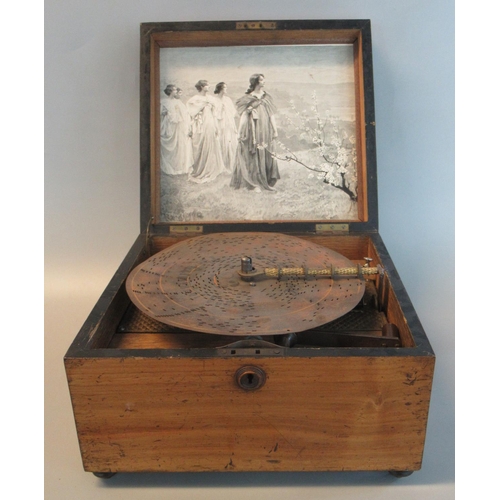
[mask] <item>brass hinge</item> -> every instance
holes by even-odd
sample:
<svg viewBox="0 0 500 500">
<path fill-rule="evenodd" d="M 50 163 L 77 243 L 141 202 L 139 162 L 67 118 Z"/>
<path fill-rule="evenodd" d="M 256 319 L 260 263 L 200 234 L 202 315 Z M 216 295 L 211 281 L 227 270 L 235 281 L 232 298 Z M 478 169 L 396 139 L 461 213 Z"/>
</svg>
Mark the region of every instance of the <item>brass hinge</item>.
<svg viewBox="0 0 500 500">
<path fill-rule="evenodd" d="M 169 226 L 169 229 L 170 233 L 175 234 L 199 234 L 203 233 L 203 226 L 201 225 L 178 225 L 176 226 Z"/>
<path fill-rule="evenodd" d="M 315 228 L 316 232 L 316 233 L 320 233 L 343 232 L 349 232 L 349 224 L 347 223 L 335 223 L 331 224 L 316 224 Z"/>
<path fill-rule="evenodd" d="M 278 23 L 274 22 L 263 22 L 253 21 L 251 22 L 237 22 L 236 25 L 236 29 L 242 30 L 247 29 L 276 29 Z"/>
</svg>

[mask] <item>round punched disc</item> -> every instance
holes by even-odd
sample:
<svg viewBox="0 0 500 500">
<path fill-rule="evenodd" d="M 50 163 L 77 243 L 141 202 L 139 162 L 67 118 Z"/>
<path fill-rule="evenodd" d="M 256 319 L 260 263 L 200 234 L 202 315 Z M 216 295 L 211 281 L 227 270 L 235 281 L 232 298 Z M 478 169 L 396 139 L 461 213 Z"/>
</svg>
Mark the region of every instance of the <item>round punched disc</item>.
<svg viewBox="0 0 500 500">
<path fill-rule="evenodd" d="M 325 324 L 347 313 L 358 304 L 364 294 L 365 282 L 357 277 L 336 279 L 322 277 L 305 279 L 298 277 L 290 277 L 279 279 L 268 278 L 251 282 L 243 281 L 237 272 L 241 269 L 241 257 L 250 256 L 255 269 L 305 267 L 312 269 L 335 267 L 353 267 L 352 262 L 338 253 L 300 238 L 276 233 L 247 233 L 220 233 L 195 237 L 176 244 L 156 254 L 135 268 L 128 277 L 126 284 L 127 291 L 132 301 L 141 311 L 158 321 L 178 328 L 207 333 L 238 336 L 284 334 L 303 331 Z"/>
</svg>

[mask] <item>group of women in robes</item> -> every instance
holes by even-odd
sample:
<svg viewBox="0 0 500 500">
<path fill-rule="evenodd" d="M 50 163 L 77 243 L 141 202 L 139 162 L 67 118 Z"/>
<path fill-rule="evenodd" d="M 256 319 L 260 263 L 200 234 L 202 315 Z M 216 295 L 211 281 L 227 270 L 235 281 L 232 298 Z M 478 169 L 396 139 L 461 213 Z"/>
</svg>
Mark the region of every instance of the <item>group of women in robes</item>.
<svg viewBox="0 0 500 500">
<path fill-rule="evenodd" d="M 164 92 L 167 97 L 161 100 L 161 168 L 167 175 L 187 174 L 190 181 L 201 183 L 212 181 L 222 173 L 231 173 L 230 186 L 236 189 L 244 188 L 259 191 L 263 189 L 272 191 L 276 181 L 280 178 L 276 159 L 273 154 L 273 142 L 277 135 L 277 129 L 275 119 L 276 108 L 270 95 L 264 89 L 265 82 L 263 74 L 254 74 L 250 79 L 250 85 L 245 95 L 236 101 L 236 107 L 227 95 L 227 85 L 222 82 L 217 85 L 213 96 L 209 94 L 209 83 L 205 80 L 199 80 L 195 86 L 198 93 L 187 101 L 185 107 L 180 99 L 179 93 L 174 85 L 168 85 Z"/>
<path fill-rule="evenodd" d="M 187 108 L 180 99 L 179 89 L 172 85 L 167 85 L 164 91 L 166 97 L 162 98 L 160 103 L 161 123 L 160 121 L 161 153 L 161 168 L 163 172 L 169 175 L 176 175 L 188 173 L 193 163 L 192 147 L 190 142 L 191 128 L 190 124 L 191 120 Z"/>
</svg>

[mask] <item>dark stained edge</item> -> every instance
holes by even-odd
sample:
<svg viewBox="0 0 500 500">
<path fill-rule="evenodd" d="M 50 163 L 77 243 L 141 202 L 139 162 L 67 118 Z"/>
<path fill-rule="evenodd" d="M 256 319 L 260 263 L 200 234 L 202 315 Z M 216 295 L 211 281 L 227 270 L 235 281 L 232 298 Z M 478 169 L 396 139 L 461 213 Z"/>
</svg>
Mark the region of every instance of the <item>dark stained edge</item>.
<svg viewBox="0 0 500 500">
<path fill-rule="evenodd" d="M 378 231 L 379 224 L 378 219 L 378 201 L 377 178 L 377 169 L 376 146 L 374 85 L 371 32 L 371 24 L 369 19 L 361 30 L 362 34 L 362 48 L 365 108 L 365 124 L 367 176 L 368 215 L 369 217 L 368 223 L 352 224 L 357 230 L 367 230 L 374 229 Z"/>
<path fill-rule="evenodd" d="M 150 82 L 150 61 L 151 43 L 149 34 L 151 33 L 150 29 L 145 25 L 141 25 L 140 44 L 140 232 L 145 234 L 151 218 L 151 172 L 150 165 L 151 161 L 150 144 L 150 100 L 149 96 Z"/>
<path fill-rule="evenodd" d="M 377 233 L 371 235 L 373 243 L 380 257 L 383 267 L 387 273 L 394 292 L 399 303 L 418 350 L 430 356 L 435 356 L 433 350 L 427 337 L 413 305 L 400 277 L 385 245 L 380 235 Z"/>
<path fill-rule="evenodd" d="M 316 223 L 304 222 L 275 222 L 271 223 L 251 222 L 246 223 L 214 223 L 205 225 L 192 223 L 184 224 L 160 224 L 155 226 L 154 236 L 165 236 L 171 234 L 170 227 L 173 226 L 183 227 L 190 226 L 203 226 L 203 234 L 226 232 L 277 232 L 291 235 L 310 234 L 317 234 L 316 227 Z M 334 234 L 351 234 L 355 235 L 366 234 L 372 234 L 376 232 L 376 229 L 371 227 L 367 224 L 360 227 L 358 225 L 354 228 L 348 223 L 350 227 L 350 232 L 337 232 Z M 334 219 L 327 223 L 338 223 Z"/>
<path fill-rule="evenodd" d="M 240 20 L 218 21 L 169 22 L 147 22 L 141 23 L 141 27 L 149 34 L 164 31 L 228 31 L 235 30 L 236 23 L 269 22 L 276 23 L 276 30 L 335 29 L 341 30 L 346 29 L 357 29 L 361 30 L 370 24 L 370 20 L 366 19 L 322 20 L 281 20 L 259 19 L 238 19 Z"/>
<path fill-rule="evenodd" d="M 104 318 L 110 314 L 110 306 L 119 294 L 123 292 L 125 280 L 132 269 L 139 260 L 146 258 L 148 253 L 145 235 L 141 234 L 137 238 L 121 264 L 109 283 L 100 297 L 66 353 L 65 358 L 78 356 L 78 353 L 87 352 L 97 352 L 99 349 L 91 349 L 91 345 L 99 345 L 99 339 L 93 335 L 99 331 L 99 327 Z"/>
</svg>

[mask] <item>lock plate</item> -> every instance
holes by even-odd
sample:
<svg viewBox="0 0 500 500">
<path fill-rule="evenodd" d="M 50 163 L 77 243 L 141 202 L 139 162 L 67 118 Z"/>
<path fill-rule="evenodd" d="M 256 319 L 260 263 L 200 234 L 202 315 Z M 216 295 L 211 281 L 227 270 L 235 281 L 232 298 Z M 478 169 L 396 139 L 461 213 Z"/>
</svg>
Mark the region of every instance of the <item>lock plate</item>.
<svg viewBox="0 0 500 500">
<path fill-rule="evenodd" d="M 256 366 L 244 366 L 238 369 L 235 374 L 235 379 L 238 386 L 242 389 L 246 391 L 253 391 L 261 388 L 265 384 L 266 378 L 266 374 L 264 370 Z"/>
</svg>

